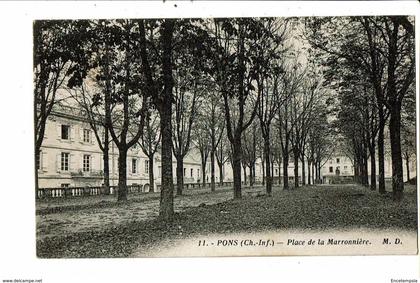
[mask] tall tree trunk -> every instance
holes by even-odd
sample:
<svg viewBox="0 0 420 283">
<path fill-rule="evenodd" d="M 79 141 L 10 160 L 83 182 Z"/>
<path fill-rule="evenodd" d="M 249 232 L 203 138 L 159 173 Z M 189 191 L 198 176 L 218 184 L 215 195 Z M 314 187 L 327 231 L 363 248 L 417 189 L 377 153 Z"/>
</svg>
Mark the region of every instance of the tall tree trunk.
<svg viewBox="0 0 420 283">
<path fill-rule="evenodd" d="M 161 190 L 160 205 L 159 216 L 163 219 L 169 221 L 173 219 L 174 210 L 173 203 L 174 196 L 173 195 L 173 171 L 172 164 L 172 123 L 171 119 L 172 113 L 171 103 L 165 103 L 169 105 L 162 107 L 160 126 L 161 130 L 161 140 L 162 150 L 161 148 L 162 156 L 162 164 L 161 171 L 162 169 L 161 180 Z"/>
<path fill-rule="evenodd" d="M 403 181 L 403 165 L 401 151 L 401 142 L 400 138 L 401 122 L 401 107 L 400 103 L 396 102 L 392 106 L 390 120 L 389 128 L 390 132 L 391 148 L 392 166 L 392 180 L 393 198 L 398 201 L 402 199 L 404 186 Z"/>
<path fill-rule="evenodd" d="M 39 184 L 38 165 L 39 163 L 40 165 L 40 154 L 41 156 L 40 148 L 36 146 L 35 147 L 35 172 L 34 170 L 35 176 L 35 198 L 37 199 L 39 198 L 38 194 Z"/>
<path fill-rule="evenodd" d="M 316 182 L 315 181 L 315 170 L 314 172 L 315 168 L 314 163 L 313 161 L 311 165 L 312 175 L 312 183 L 314 186 Z"/>
<path fill-rule="evenodd" d="M 126 201 L 127 199 L 127 149 L 125 148 L 120 148 L 119 150 L 118 163 L 118 201 Z"/>
<path fill-rule="evenodd" d="M 371 169 L 371 180 L 370 189 L 372 190 L 376 190 L 376 162 L 375 153 L 376 155 L 375 147 L 375 143 L 373 142 L 369 149 L 370 153 Z"/>
<path fill-rule="evenodd" d="M 252 168 L 253 166 L 251 165 L 247 168 L 249 168 L 249 172 L 250 172 L 249 178 L 250 188 L 253 188 L 254 183 L 253 176 Z"/>
<path fill-rule="evenodd" d="M 288 190 L 289 188 L 288 173 L 288 169 L 289 157 L 287 152 L 283 154 L 283 188 L 284 190 Z"/>
<path fill-rule="evenodd" d="M 39 184 L 39 176 L 38 172 L 37 163 L 40 159 L 41 152 L 41 148 L 44 137 L 46 121 L 46 111 L 45 107 L 46 107 L 44 99 L 45 98 L 47 79 L 48 81 L 48 72 L 41 71 L 40 79 L 41 85 L 39 93 L 34 91 L 33 109 L 34 125 L 34 150 L 35 164 L 34 168 L 35 184 L 35 199 L 39 198 L 38 194 Z M 41 117 L 38 117 L 38 111 L 40 111 Z M 37 105 L 41 98 L 41 105 Z M 41 64 L 41 68 L 43 68 L 43 64 Z M 38 126 L 39 124 L 39 130 Z"/>
<path fill-rule="evenodd" d="M 201 168 L 202 172 L 201 171 L 202 179 L 202 184 L 204 188 L 206 185 L 206 160 L 205 162 L 203 158 L 201 164 Z"/>
<path fill-rule="evenodd" d="M 302 170 L 301 168 L 302 174 L 302 186 L 304 186 L 306 182 L 305 166 L 305 161 L 303 153 L 302 156 L 302 160 L 301 158 L 302 166 Z"/>
<path fill-rule="evenodd" d="M 318 161 L 316 167 L 318 177 L 318 181 L 321 185 L 322 183 L 321 168 L 321 161 Z"/>
<path fill-rule="evenodd" d="M 363 185 L 367 187 L 369 186 L 368 171 L 368 151 L 367 146 L 364 146 L 363 149 Z"/>
<path fill-rule="evenodd" d="M 355 154 L 354 157 L 354 180 L 355 182 L 360 183 L 360 179 L 359 175 L 360 175 L 359 169 L 360 169 L 358 158 Z"/>
<path fill-rule="evenodd" d="M 404 154 L 406 155 L 406 164 L 407 178 L 407 182 L 411 181 L 410 180 L 410 172 L 409 159 L 409 155 L 408 153 Z"/>
<path fill-rule="evenodd" d="M 162 45 L 163 49 L 162 56 L 162 67 L 164 82 L 164 98 L 159 108 L 160 116 L 161 138 L 162 166 L 161 185 L 162 183 L 159 214 L 160 218 L 166 221 L 172 221 L 174 216 L 173 191 L 172 154 L 172 105 L 173 95 L 172 91 L 173 83 L 171 54 L 172 56 L 172 40 L 174 25 L 174 19 L 166 19 L 162 25 Z"/>
<path fill-rule="evenodd" d="M 381 123 L 381 118 L 380 119 L 378 134 L 378 142 L 377 140 L 378 148 L 378 158 L 379 174 L 378 179 L 379 177 L 379 183 L 378 185 L 379 189 L 379 193 L 383 194 L 386 192 L 385 185 L 385 163 L 384 142 L 384 132 L 385 122 Z M 383 116 L 382 120 L 384 120 Z"/>
<path fill-rule="evenodd" d="M 294 184 L 295 188 L 298 188 L 299 186 L 299 172 L 298 170 L 299 158 L 297 150 L 295 150 L 293 151 L 294 159 Z"/>
<path fill-rule="evenodd" d="M 176 155 L 177 166 L 176 167 L 176 174 L 177 182 L 176 195 L 182 195 L 183 191 L 184 178 L 183 171 L 184 173 L 183 166 L 183 159 L 182 155 Z"/>
<path fill-rule="evenodd" d="M 219 171 L 219 180 L 220 186 L 223 186 L 223 178 L 224 180 L 223 175 L 223 165 L 220 163 L 218 163 Z"/>
<path fill-rule="evenodd" d="M 214 147 L 212 147 L 212 149 L 210 153 L 211 165 L 211 191 L 214 192 L 215 190 L 215 156 Z"/>
<path fill-rule="evenodd" d="M 307 164 L 308 168 L 308 185 L 311 185 L 311 162 L 308 160 Z"/>
<path fill-rule="evenodd" d="M 275 185 L 274 184 L 274 162 L 273 158 L 275 157 L 271 156 L 271 186 Z"/>
<path fill-rule="evenodd" d="M 266 172 L 265 167 L 266 167 L 265 164 L 265 156 L 263 156 L 261 157 L 262 161 L 261 165 L 262 167 L 262 185 L 264 186 L 266 182 L 264 181 L 266 181 L 265 176 L 265 170 Z"/>
<path fill-rule="evenodd" d="M 264 137 L 264 153 L 266 168 L 266 192 L 268 196 L 271 196 L 272 194 L 272 180 L 270 164 L 271 164 L 270 157 L 270 146 L 269 137 L 268 135 L 265 139 Z"/>
<path fill-rule="evenodd" d="M 109 195 L 110 193 L 110 177 L 109 158 L 109 133 L 106 129 L 105 134 L 103 152 L 104 172 L 104 191 L 106 195 Z"/>
<path fill-rule="evenodd" d="M 244 164 L 242 164 L 244 177 L 244 185 L 246 185 L 247 184 L 246 165 Z"/>
<path fill-rule="evenodd" d="M 235 137 L 233 145 L 233 155 L 232 157 L 233 161 L 232 168 L 233 166 L 234 187 L 234 199 L 241 199 L 242 196 L 241 191 L 241 155 L 242 157 L 241 150 L 241 142 L 240 137 Z"/>
<path fill-rule="evenodd" d="M 254 161 L 252 165 L 252 172 L 253 180 L 253 184 L 256 184 L 256 162 Z"/>
<path fill-rule="evenodd" d="M 154 154 L 151 154 L 149 158 L 149 193 L 154 192 Z"/>
</svg>

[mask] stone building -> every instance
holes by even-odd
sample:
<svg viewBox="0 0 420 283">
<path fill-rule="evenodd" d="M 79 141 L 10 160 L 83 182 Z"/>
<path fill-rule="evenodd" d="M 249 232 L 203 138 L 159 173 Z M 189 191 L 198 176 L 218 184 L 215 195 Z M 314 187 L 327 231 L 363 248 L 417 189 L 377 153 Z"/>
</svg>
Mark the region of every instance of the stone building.
<svg viewBox="0 0 420 283">
<path fill-rule="evenodd" d="M 72 107 L 63 107 L 58 110 L 53 111 L 46 124 L 46 130 L 39 160 L 37 162 L 40 188 L 77 187 L 97 187 L 103 185 L 103 154 L 97 143 L 94 133 L 79 109 Z M 161 173 L 161 163 L 159 153 L 155 154 L 154 166 L 150 169 L 148 157 L 144 154 L 138 144 L 129 150 L 127 158 L 127 185 L 140 185 L 143 191 L 149 191 L 149 170 L 154 170 L 154 190 L 158 191 L 160 187 Z M 352 182 L 354 173 L 351 158 L 338 154 L 325 161 L 321 169 L 321 179 L 324 184 Z M 197 149 L 192 148 L 184 159 L 184 184 L 203 182 L 200 154 Z M 111 143 L 109 153 L 110 185 L 115 187 L 118 183 L 118 151 L 115 144 Z M 223 182 L 233 182 L 233 174 L 231 165 L 227 162 L 223 168 Z M 274 184 L 283 181 L 282 175 L 283 169 L 281 165 L 274 164 L 273 169 Z M 254 181 L 262 182 L 263 171 L 261 160 L 257 159 Z M 391 163 L 390 159 L 387 155 L 385 162 L 385 172 L 387 180 L 392 176 Z M 294 183 L 294 170 L 293 161 L 288 166 L 289 182 Z M 416 161 L 414 157 L 410 169 L 410 177 L 416 176 Z M 206 183 L 210 182 L 210 165 L 208 161 L 205 169 Z M 216 162 L 215 167 L 215 181 L 219 183 L 219 169 Z M 176 161 L 173 156 L 173 169 L 174 183 L 176 183 Z M 247 167 L 246 172 L 242 172 L 242 182 L 246 177 L 249 182 L 249 170 Z M 301 170 L 301 163 L 299 163 L 299 182 L 302 183 Z M 406 173 L 404 167 L 404 180 L 406 180 Z"/>
</svg>

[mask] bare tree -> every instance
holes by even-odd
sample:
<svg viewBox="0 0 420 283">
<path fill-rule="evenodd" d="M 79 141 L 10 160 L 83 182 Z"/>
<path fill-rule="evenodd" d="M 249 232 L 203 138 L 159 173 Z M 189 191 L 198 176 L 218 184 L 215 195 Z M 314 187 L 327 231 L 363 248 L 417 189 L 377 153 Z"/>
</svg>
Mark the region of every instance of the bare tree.
<svg viewBox="0 0 420 283">
<path fill-rule="evenodd" d="M 253 187 L 255 180 L 255 167 L 258 156 L 258 138 L 261 132 L 259 130 L 257 120 L 255 120 L 248 129 L 243 132 L 243 144 L 242 142 L 243 150 L 242 148 L 243 156 L 243 160 L 242 160 L 245 177 L 245 184 L 246 182 L 246 167 L 250 168 L 249 169 L 249 181 L 250 187 Z"/>
<path fill-rule="evenodd" d="M 263 147 L 265 163 L 266 192 L 269 197 L 272 193 L 272 172 L 270 164 L 272 163 L 270 143 L 272 122 L 277 112 L 277 110 L 283 102 L 282 93 L 278 88 L 280 83 L 283 70 L 279 58 L 286 50 L 283 46 L 286 39 L 287 22 L 278 20 L 269 20 L 263 23 L 265 27 L 265 34 L 261 35 L 263 39 L 258 46 L 257 57 L 260 63 L 257 65 L 256 78 L 257 88 L 260 99 L 257 114 L 259 118 L 262 137 L 263 137 Z"/>
<path fill-rule="evenodd" d="M 137 28 L 136 22 L 129 20 L 124 21 L 113 21 L 109 24 L 113 28 L 107 31 L 109 36 L 112 32 L 118 36 L 123 40 L 115 42 L 115 48 L 111 50 L 107 46 L 105 54 L 107 61 L 102 70 L 101 76 L 105 85 L 104 91 L 105 95 L 105 121 L 113 141 L 118 149 L 118 201 L 127 201 L 127 153 L 130 148 L 137 143 L 143 133 L 145 118 L 149 103 L 148 95 L 139 84 L 137 79 L 141 72 L 140 66 L 137 62 L 139 61 L 139 54 L 132 51 L 137 49 L 139 43 L 134 35 Z"/>
<path fill-rule="evenodd" d="M 104 113 L 105 111 L 103 102 L 104 98 L 100 88 L 95 89 L 92 85 L 94 84 L 93 80 L 89 78 L 89 83 L 84 82 L 80 87 L 72 88 L 74 89 L 66 88 L 72 98 L 76 101 L 82 110 L 82 114 L 91 127 L 98 145 L 103 154 L 103 158 L 104 166 L 103 170 L 105 195 L 110 193 L 109 149 L 110 143 L 109 132 Z"/>
<path fill-rule="evenodd" d="M 384 153 L 383 138 L 383 130 L 386 120 L 386 110 L 389 111 L 390 119 L 389 126 L 390 130 L 391 150 L 393 169 L 393 195 L 395 200 L 401 200 L 403 193 L 401 142 L 401 108 L 403 100 L 415 77 L 414 42 L 414 27 L 412 18 L 405 16 L 382 16 L 369 18 L 332 18 L 326 21 L 310 19 L 312 29 L 311 36 L 313 45 L 329 54 L 329 61 L 344 68 L 352 64 L 354 68 L 362 70 L 368 76 L 377 100 L 379 123 L 378 141 L 379 161 L 379 189 L 380 193 L 385 193 L 384 178 L 384 165 L 382 157 Z M 331 31 L 338 24 L 345 26 L 340 33 L 332 33 Z M 325 36 L 330 37 L 326 45 Z"/>
<path fill-rule="evenodd" d="M 201 181 L 204 187 L 206 183 L 206 168 L 208 157 L 210 153 L 211 149 L 211 142 L 207 127 L 207 123 L 205 122 L 206 118 L 203 113 L 200 112 L 197 117 L 197 122 L 194 128 L 193 139 L 196 147 L 199 151 L 201 159 L 201 174 L 202 172 Z"/>
<path fill-rule="evenodd" d="M 140 139 L 138 143 L 142 149 L 143 153 L 148 157 L 148 163 L 149 171 L 148 169 L 149 179 L 149 192 L 154 192 L 154 157 L 158 149 L 161 139 L 161 133 L 159 129 L 160 125 L 160 120 L 158 115 L 150 107 L 147 111 L 145 119 L 145 127 L 144 132 Z"/>
<path fill-rule="evenodd" d="M 145 88 L 151 96 L 152 101 L 159 113 L 160 117 L 161 149 L 162 162 L 161 187 L 161 193 L 159 215 L 165 221 L 172 221 L 174 216 L 173 195 L 172 151 L 172 113 L 173 91 L 173 76 L 172 72 L 173 66 L 172 58 L 173 48 L 173 38 L 175 27 L 175 20 L 171 19 L 164 19 L 158 29 L 156 25 L 156 21 L 151 20 L 146 22 L 143 20 L 138 20 L 139 31 L 140 51 L 142 66 L 142 70 L 145 80 Z M 157 29 L 158 38 L 156 38 L 155 29 Z M 146 30 L 148 35 L 146 38 Z M 157 40 L 159 44 L 155 44 Z M 161 57 L 159 50 L 161 50 Z"/>
<path fill-rule="evenodd" d="M 223 185 L 224 177 L 224 166 L 230 159 L 230 144 L 227 138 L 223 133 L 222 136 L 218 145 L 215 152 L 216 160 L 218 165 L 219 171 L 219 181 L 221 187 Z"/>
<path fill-rule="evenodd" d="M 209 133 L 210 139 L 210 171 L 211 191 L 215 191 L 215 162 L 216 150 L 222 138 L 224 132 L 225 126 L 225 121 L 222 119 L 220 119 L 220 115 L 223 115 L 222 109 L 223 107 L 218 97 L 212 93 L 209 97 L 208 109 L 207 113 L 208 113 L 207 117 L 203 118 L 209 123 L 207 128 Z"/>
<path fill-rule="evenodd" d="M 285 191 L 289 189 L 288 171 L 289 159 L 291 141 L 295 141 L 296 137 L 292 137 L 293 132 L 296 128 L 293 123 L 297 121 L 298 115 L 292 111 L 293 96 L 298 92 L 305 72 L 301 70 L 299 63 L 296 60 L 284 65 L 284 74 L 281 82 L 283 91 L 285 92 L 283 96 L 287 98 L 282 105 L 278 108 L 277 115 L 275 118 L 277 121 L 277 126 L 283 159 L 283 187 Z M 297 171 L 296 158 L 295 159 L 295 176 Z M 298 152 L 298 151 L 295 147 L 295 151 Z M 292 115 L 294 116 L 292 120 Z"/>
<path fill-rule="evenodd" d="M 33 26 L 34 42 L 34 58 L 33 62 L 34 78 L 34 144 L 36 164 L 39 164 L 41 147 L 44 139 L 46 122 L 53 109 L 56 104 L 65 99 L 65 96 L 58 95 L 58 91 L 67 84 L 71 86 L 80 84 L 89 67 L 88 60 L 90 53 L 87 47 L 87 38 L 89 38 L 88 25 L 87 21 L 35 21 Z M 38 198 L 38 169 L 35 165 L 35 194 Z"/>
<path fill-rule="evenodd" d="M 216 81 L 223 97 L 227 136 L 232 145 L 232 164 L 234 175 L 234 199 L 241 198 L 241 184 L 242 134 L 251 123 L 256 115 L 257 108 L 260 98 L 259 94 L 255 92 L 253 84 L 257 62 L 251 62 L 246 59 L 256 54 L 255 48 L 260 42 L 260 33 L 256 31 L 264 26 L 259 21 L 252 19 L 214 19 L 214 35 L 215 47 L 213 61 L 214 61 Z M 249 111 L 245 110 L 247 106 Z"/>
<path fill-rule="evenodd" d="M 188 87 L 184 86 L 190 83 L 190 78 L 185 77 L 185 78 L 178 77 L 176 78 L 174 97 L 175 102 L 174 105 L 174 115 L 173 120 L 174 130 L 172 134 L 172 144 L 173 152 L 177 162 L 176 171 L 177 186 L 176 195 L 182 195 L 184 182 L 183 178 L 184 176 L 184 172 L 183 159 L 190 150 L 191 138 L 191 133 L 193 128 L 193 124 L 196 118 L 197 108 L 197 102 L 199 98 L 199 89 L 198 82 L 194 80 L 193 84 Z"/>
</svg>

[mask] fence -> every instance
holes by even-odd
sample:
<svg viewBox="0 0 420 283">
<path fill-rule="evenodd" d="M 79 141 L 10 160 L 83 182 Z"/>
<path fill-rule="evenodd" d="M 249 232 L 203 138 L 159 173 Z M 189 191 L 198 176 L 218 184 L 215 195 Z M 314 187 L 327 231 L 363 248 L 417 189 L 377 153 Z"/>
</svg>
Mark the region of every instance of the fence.
<svg viewBox="0 0 420 283">
<path fill-rule="evenodd" d="M 184 183 L 184 189 L 188 189 L 203 188 L 210 188 L 211 184 L 211 183 L 204 183 L 198 182 L 200 183 Z M 221 182 L 215 182 L 215 187 L 232 186 L 233 186 L 233 182 L 231 181 L 229 182 L 225 182 L 219 183 Z M 157 186 L 157 187 L 160 191 L 161 186 L 159 183 Z M 175 183 L 174 185 L 174 189 L 176 189 L 177 185 Z"/>
<path fill-rule="evenodd" d="M 54 198 L 64 198 L 79 197 L 94 196 L 105 195 L 106 193 L 105 187 L 97 186 L 95 187 L 66 187 L 44 188 L 39 188 L 37 193 L 39 199 Z M 143 185 L 131 185 L 127 186 L 127 190 L 128 194 L 134 194 L 145 193 L 149 191 L 149 184 Z M 184 183 L 184 189 L 210 188 L 210 183 L 203 184 L 201 183 Z M 224 182 L 221 184 L 220 182 L 215 183 L 216 187 L 229 186 L 233 185 L 233 182 Z M 113 195 L 116 194 L 118 190 L 118 186 L 110 186 L 109 194 Z M 160 190 L 161 186 L 159 183 L 156 187 Z M 176 189 L 176 184 L 174 184 L 174 188 Z"/>
<path fill-rule="evenodd" d="M 107 193 L 105 187 L 101 187 L 67 187 L 45 188 L 39 188 L 37 193 L 39 198 L 60 198 L 89 196 L 93 196 L 104 195 Z M 149 185 L 128 185 L 127 188 L 128 193 L 144 193 L 148 186 Z M 118 190 L 118 186 L 110 186 L 109 191 L 110 195 L 116 194 Z"/>
</svg>

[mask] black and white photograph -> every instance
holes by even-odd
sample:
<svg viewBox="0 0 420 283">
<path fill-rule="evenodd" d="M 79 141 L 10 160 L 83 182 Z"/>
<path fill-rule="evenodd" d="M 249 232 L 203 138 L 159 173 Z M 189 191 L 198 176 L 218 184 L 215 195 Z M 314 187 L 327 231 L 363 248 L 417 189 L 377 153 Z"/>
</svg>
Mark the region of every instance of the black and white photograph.
<svg viewBox="0 0 420 283">
<path fill-rule="evenodd" d="M 333 278 L 341 282 L 419 282 L 418 197 L 417 177 L 418 169 L 418 13 L 406 8 L 396 8 L 395 3 L 369 4 L 365 10 L 346 4 L 346 11 L 335 2 L 294 6 L 290 4 L 239 2 L 243 5 L 173 1 L 159 3 L 125 3 L 124 8 L 113 3 L 88 2 L 65 10 L 52 4 L 50 13 L 40 5 L 21 7 L 25 33 L 5 33 L 5 59 L 26 62 L 1 69 L 5 84 L 15 86 L 16 96 L 6 88 L 2 123 L 12 130 L 2 141 L 6 156 L 2 163 L 5 182 L 2 199 L 2 248 L 11 260 L 1 259 L 13 272 L 0 272 L 2 282 L 84 282 L 137 281 L 143 271 L 147 281 L 172 280 L 201 276 L 205 282 L 242 279 L 274 282 L 282 267 L 295 271 L 287 276 L 309 282 L 312 273 L 319 273 L 313 283 Z M 14 36 L 17 40 L 16 50 L 25 50 L 20 57 L 11 47 Z M 366 276 L 352 274 L 353 267 L 365 271 Z M 30 268 L 18 269 L 19 256 Z M 262 273 L 251 273 L 254 265 Z M 239 271 L 244 260 L 245 271 Z"/>
<path fill-rule="evenodd" d="M 417 254 L 416 134 L 414 30 L 414 18 L 409 16 L 358 16 L 351 17 L 147 19 L 75 20 L 38 20 L 34 22 L 34 93 L 37 256 L 44 258 L 71 257 L 213 256 L 300 254 Z"/>
</svg>

